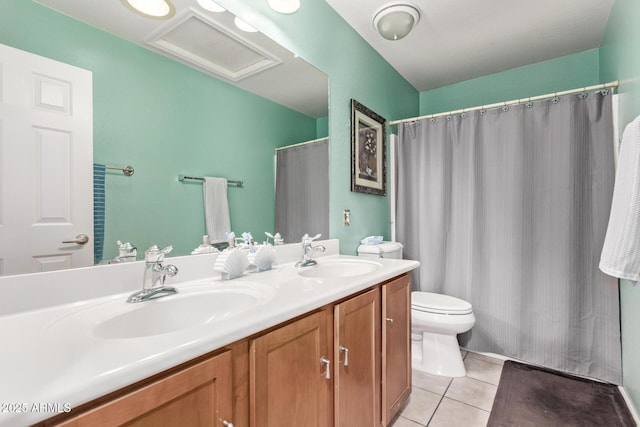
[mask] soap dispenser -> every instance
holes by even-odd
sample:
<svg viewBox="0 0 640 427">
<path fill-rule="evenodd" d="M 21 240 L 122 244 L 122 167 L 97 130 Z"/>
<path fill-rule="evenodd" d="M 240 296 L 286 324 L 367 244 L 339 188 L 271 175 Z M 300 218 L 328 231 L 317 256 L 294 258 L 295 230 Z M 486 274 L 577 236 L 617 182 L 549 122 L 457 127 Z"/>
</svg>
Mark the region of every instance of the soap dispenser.
<svg viewBox="0 0 640 427">
<path fill-rule="evenodd" d="M 220 252 L 213 246 L 212 246 L 208 235 L 203 235 L 202 240 L 202 244 L 196 248 L 191 252 L 192 255 L 196 254 L 215 253 Z"/>
</svg>

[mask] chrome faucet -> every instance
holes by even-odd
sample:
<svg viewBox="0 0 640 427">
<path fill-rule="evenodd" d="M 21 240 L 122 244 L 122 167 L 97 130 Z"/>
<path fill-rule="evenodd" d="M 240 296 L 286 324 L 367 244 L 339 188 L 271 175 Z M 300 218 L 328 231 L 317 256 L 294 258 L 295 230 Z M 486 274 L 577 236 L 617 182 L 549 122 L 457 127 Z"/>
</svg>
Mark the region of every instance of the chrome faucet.
<svg viewBox="0 0 640 427">
<path fill-rule="evenodd" d="M 317 239 L 322 235 L 318 234 L 313 237 L 309 237 L 306 233 L 302 238 L 301 242 L 303 251 L 303 259 L 295 264 L 296 267 L 305 267 L 315 265 L 317 264 L 317 261 L 311 259 L 311 256 L 318 251 L 325 252 L 326 249 L 325 246 L 321 245 L 312 246 L 312 242 Z"/>
<path fill-rule="evenodd" d="M 119 251 L 118 256 L 113 259 L 109 261 L 109 264 L 115 263 L 119 263 L 136 261 L 137 255 L 137 248 L 129 242 L 124 243 L 118 240 L 117 243 Z"/>
<path fill-rule="evenodd" d="M 145 268 L 143 280 L 143 287 L 141 291 L 136 292 L 129 296 L 127 302 L 133 303 L 142 302 L 175 294 L 178 292 L 175 288 L 163 285 L 167 276 L 172 277 L 178 273 L 178 269 L 173 265 L 162 266 L 165 255 L 172 251 L 172 246 L 161 249 L 154 245 L 145 252 Z"/>
</svg>

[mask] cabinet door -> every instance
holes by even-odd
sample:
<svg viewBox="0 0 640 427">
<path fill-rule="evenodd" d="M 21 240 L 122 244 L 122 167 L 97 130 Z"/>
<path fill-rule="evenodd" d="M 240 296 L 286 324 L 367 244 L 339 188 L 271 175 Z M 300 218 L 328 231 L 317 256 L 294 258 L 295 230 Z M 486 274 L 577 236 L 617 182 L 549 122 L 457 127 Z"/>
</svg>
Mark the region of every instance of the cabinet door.
<svg viewBox="0 0 640 427">
<path fill-rule="evenodd" d="M 123 425 L 140 427 L 145 426 L 153 427 L 164 426 L 225 426 L 224 422 L 232 422 L 232 362 L 231 351 L 227 352 L 185 369 L 105 404 L 61 423 L 62 426 L 118 426 Z"/>
<path fill-rule="evenodd" d="M 252 427 L 280 427 L 287 426 L 324 427 L 332 425 L 333 413 L 332 409 L 331 346 L 332 342 L 331 327 L 332 314 L 330 310 L 323 310 L 303 318 L 257 338 L 251 342 L 250 357 L 250 421 Z"/>
<path fill-rule="evenodd" d="M 410 332 L 411 312 L 410 301 L 411 283 L 409 275 L 404 275 L 382 286 L 382 318 L 383 322 L 382 337 L 382 424 L 386 426 L 409 397 L 411 390 L 411 343 Z"/>
<path fill-rule="evenodd" d="M 379 426 L 381 414 L 380 409 L 380 292 L 377 288 L 336 305 L 334 311 L 334 358 L 336 362 L 335 373 L 335 427 L 357 427 Z"/>
</svg>

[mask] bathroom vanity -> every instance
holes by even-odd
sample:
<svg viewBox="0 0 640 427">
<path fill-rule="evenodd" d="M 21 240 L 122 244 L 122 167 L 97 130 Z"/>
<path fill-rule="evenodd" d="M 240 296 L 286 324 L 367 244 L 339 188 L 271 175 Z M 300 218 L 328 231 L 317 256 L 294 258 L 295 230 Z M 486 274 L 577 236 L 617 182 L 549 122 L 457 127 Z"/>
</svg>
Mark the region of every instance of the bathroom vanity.
<svg viewBox="0 0 640 427">
<path fill-rule="evenodd" d="M 0 316 L 0 329 L 9 332 L 21 326 L 21 334 L 8 332 L 4 340 L 10 350 L 0 356 L 3 367 L 11 367 L 0 387 L 0 401 L 23 405 L 0 414 L 0 425 L 147 425 L 276 426 L 291 425 L 318 426 L 386 426 L 408 398 L 411 390 L 410 335 L 410 280 L 408 272 L 420 265 L 413 260 L 368 260 L 338 255 L 338 241 L 326 241 L 327 255 L 318 258 L 318 265 L 298 270 L 293 264 L 299 256 L 297 247 L 279 247 L 278 265 L 268 272 L 248 273 L 236 280 L 222 281 L 209 271 L 205 277 L 179 283 L 180 274 L 189 269 L 206 272 L 207 268 L 193 263 L 205 263 L 211 268 L 215 254 L 170 259 L 181 271 L 172 281 L 180 293 L 162 299 L 124 306 L 127 293 L 113 294 Z M 202 320 L 196 312 L 215 307 L 216 298 L 226 306 L 226 316 Z M 142 273 L 142 262 L 121 269 Z M 140 326 L 147 318 L 153 326 Z M 107 273 L 103 266 L 92 269 Z"/>
</svg>

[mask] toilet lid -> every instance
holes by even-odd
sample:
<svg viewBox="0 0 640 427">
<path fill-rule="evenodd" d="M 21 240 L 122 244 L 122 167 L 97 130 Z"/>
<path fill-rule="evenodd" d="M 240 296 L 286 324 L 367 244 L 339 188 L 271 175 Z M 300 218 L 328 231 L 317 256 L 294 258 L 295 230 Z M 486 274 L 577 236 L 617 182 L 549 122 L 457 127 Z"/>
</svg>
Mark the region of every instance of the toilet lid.
<svg viewBox="0 0 640 427">
<path fill-rule="evenodd" d="M 441 294 L 425 292 L 412 292 L 411 299 L 411 307 L 416 310 L 426 312 L 442 314 L 455 314 L 457 315 L 468 314 L 472 312 L 472 305 L 468 302 L 454 297 Z"/>
</svg>

